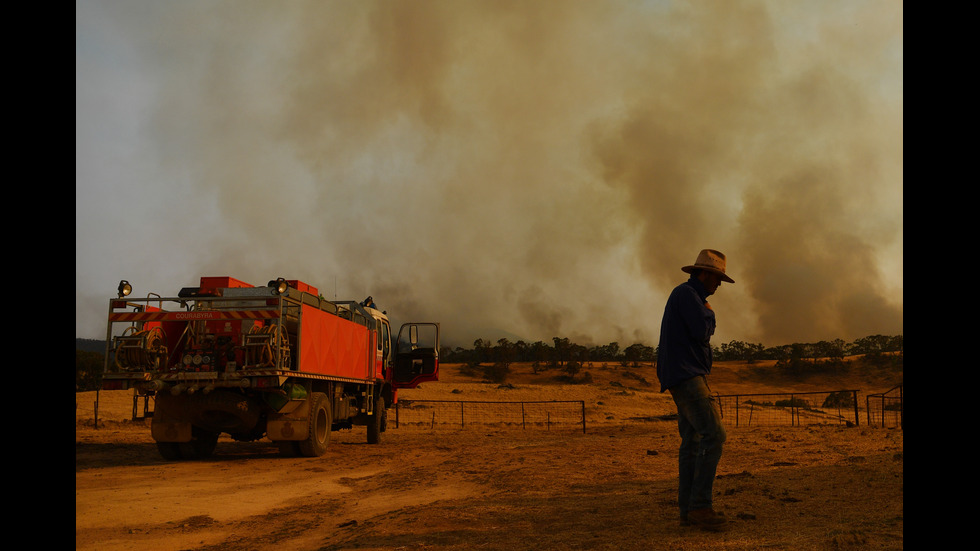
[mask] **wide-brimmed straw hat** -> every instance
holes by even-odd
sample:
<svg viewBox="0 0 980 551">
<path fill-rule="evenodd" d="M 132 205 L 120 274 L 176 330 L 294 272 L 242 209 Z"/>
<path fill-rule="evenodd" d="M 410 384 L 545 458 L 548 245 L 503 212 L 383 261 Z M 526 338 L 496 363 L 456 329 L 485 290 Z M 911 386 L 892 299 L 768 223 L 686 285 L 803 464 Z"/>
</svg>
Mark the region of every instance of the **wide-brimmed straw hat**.
<svg viewBox="0 0 980 551">
<path fill-rule="evenodd" d="M 716 250 L 708 249 L 704 249 L 699 254 L 695 264 L 682 267 L 682 271 L 689 273 L 696 269 L 705 270 L 721 274 L 723 281 L 734 283 L 734 280 L 725 273 L 726 263 L 726 258 L 724 254 Z"/>
</svg>

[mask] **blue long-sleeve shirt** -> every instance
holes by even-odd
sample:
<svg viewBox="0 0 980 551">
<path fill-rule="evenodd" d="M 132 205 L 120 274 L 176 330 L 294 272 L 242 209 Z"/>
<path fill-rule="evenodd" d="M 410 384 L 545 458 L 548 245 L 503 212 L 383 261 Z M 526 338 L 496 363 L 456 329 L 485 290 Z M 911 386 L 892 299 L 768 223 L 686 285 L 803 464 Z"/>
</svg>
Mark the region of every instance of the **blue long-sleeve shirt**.
<svg viewBox="0 0 980 551">
<path fill-rule="evenodd" d="M 661 392 L 696 376 L 709 375 L 712 364 L 712 353 L 709 341 L 715 330 L 716 324 L 715 315 L 707 302 L 707 291 L 698 279 L 691 277 L 688 281 L 677 286 L 671 293 L 666 304 L 662 321 L 657 363 L 657 374 L 661 384 Z"/>
</svg>

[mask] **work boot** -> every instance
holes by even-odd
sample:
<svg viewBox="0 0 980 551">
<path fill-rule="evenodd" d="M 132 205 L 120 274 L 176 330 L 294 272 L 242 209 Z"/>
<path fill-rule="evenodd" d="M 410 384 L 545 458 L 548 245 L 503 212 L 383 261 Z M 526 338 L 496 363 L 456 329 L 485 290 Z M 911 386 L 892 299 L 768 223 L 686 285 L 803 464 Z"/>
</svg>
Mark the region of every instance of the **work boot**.
<svg viewBox="0 0 980 551">
<path fill-rule="evenodd" d="M 688 512 L 680 512 L 680 526 L 691 526 L 692 524 L 688 517 Z M 722 518 L 725 518 L 725 512 L 719 511 L 715 514 Z"/>
<path fill-rule="evenodd" d="M 722 531 L 728 529 L 727 520 L 724 514 L 715 512 L 711 507 L 689 511 L 685 518 L 682 514 L 682 524 L 695 526 L 705 530 L 716 531 Z"/>
</svg>

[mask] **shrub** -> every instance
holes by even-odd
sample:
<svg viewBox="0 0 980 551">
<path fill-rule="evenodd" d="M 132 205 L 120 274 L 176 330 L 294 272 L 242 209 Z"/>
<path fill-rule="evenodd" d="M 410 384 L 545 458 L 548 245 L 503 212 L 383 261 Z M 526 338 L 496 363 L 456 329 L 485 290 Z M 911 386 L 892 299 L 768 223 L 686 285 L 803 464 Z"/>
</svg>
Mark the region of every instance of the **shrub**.
<svg viewBox="0 0 980 551">
<path fill-rule="evenodd" d="M 854 396 L 852 392 L 844 391 L 830 393 L 823 403 L 822 407 L 826 408 L 841 407 L 849 407 L 854 405 Z"/>
<path fill-rule="evenodd" d="M 104 364 L 104 354 L 76 349 L 76 392 L 97 390 L 101 388 L 103 364 Z"/>
<path fill-rule="evenodd" d="M 778 400 L 773 404 L 777 407 L 808 407 L 809 403 L 805 399 L 801 398 L 792 398 L 790 399 Z"/>
<path fill-rule="evenodd" d="M 510 372 L 510 365 L 506 362 L 498 362 L 483 368 L 485 378 L 491 382 L 496 383 L 503 383 L 506 379 Z"/>
</svg>

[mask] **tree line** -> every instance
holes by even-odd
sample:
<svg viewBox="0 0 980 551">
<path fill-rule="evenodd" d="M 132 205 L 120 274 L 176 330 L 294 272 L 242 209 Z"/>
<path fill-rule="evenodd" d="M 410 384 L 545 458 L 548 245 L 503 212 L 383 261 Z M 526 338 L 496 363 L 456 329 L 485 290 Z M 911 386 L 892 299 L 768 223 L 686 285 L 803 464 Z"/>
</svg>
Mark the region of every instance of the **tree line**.
<svg viewBox="0 0 980 551">
<path fill-rule="evenodd" d="M 617 342 L 601 345 L 587 346 L 572 342 L 567 337 L 554 337 L 551 344 L 541 341 L 530 343 L 520 340 L 513 342 L 506 338 L 499 339 L 495 342 L 479 338 L 474 341 L 472 348 L 456 347 L 443 347 L 440 351 L 440 361 L 447 363 L 459 363 L 477 365 L 488 363 L 497 364 L 507 364 L 521 362 L 564 368 L 567 363 L 606 362 L 619 362 L 625 365 L 637 365 L 656 361 L 658 348 L 641 343 L 634 343 L 624 348 Z M 903 352 L 903 336 L 871 335 L 848 342 L 842 339 L 809 343 L 797 343 L 768 347 L 760 343 L 751 343 L 735 340 L 712 347 L 714 361 L 743 361 L 750 362 L 768 360 L 787 362 L 798 360 L 827 361 L 842 361 L 846 356 L 857 355 L 876 356 L 888 353 Z"/>
<path fill-rule="evenodd" d="M 530 343 L 520 340 L 513 342 L 505 338 L 494 341 L 477 338 L 472 348 L 456 347 L 443 347 L 440 351 L 440 362 L 464 364 L 494 382 L 504 382 L 510 371 L 510 365 L 514 363 L 531 363 L 533 371 L 558 368 L 571 382 L 590 362 L 617 362 L 624 366 L 636 366 L 655 363 L 658 349 L 638 342 L 623 348 L 617 341 L 602 345 L 587 346 L 572 342 L 568 337 L 554 337 L 551 344 L 541 341 Z M 819 364 L 826 366 L 842 365 L 846 356 L 861 355 L 873 361 L 877 359 L 888 361 L 886 354 L 903 353 L 903 336 L 872 335 L 849 342 L 839 339 L 809 343 L 796 343 L 772 347 L 735 340 L 712 347 L 714 361 L 751 361 L 776 360 L 776 366 L 792 373 L 806 372 Z M 94 390 L 100 387 L 104 354 L 94 350 L 104 350 L 104 341 L 91 341 L 76 339 L 76 391 Z"/>
</svg>

